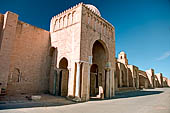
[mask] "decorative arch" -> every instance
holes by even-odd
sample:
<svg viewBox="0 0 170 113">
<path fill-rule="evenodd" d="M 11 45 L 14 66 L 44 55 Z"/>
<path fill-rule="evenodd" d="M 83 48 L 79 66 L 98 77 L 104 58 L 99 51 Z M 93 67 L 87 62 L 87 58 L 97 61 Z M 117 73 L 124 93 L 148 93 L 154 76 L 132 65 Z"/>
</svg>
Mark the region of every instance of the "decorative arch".
<svg viewBox="0 0 170 113">
<path fill-rule="evenodd" d="M 108 50 L 105 43 L 103 42 L 105 41 L 99 40 L 93 40 L 93 42 L 91 44 L 91 48 L 89 49 L 91 49 L 90 53 L 92 57 L 93 55 L 92 61 L 92 65 L 90 69 L 90 97 L 93 97 L 91 98 L 98 96 L 96 95 L 100 95 L 99 97 L 100 99 L 102 94 L 103 96 L 102 95 L 102 99 L 105 94 L 106 94 L 106 89 L 108 92 L 107 86 L 106 88 L 106 83 L 107 81 L 106 76 L 108 76 L 107 73 L 108 70 L 106 68 L 108 61 Z M 100 86 L 100 90 L 99 92 L 99 88 Z"/>
<path fill-rule="evenodd" d="M 75 23 L 77 20 L 77 16 L 76 18 L 77 14 L 76 11 L 73 11 L 72 14 L 72 23 Z"/>
<path fill-rule="evenodd" d="M 71 25 L 72 23 L 72 14 L 70 12 L 68 15 L 68 19 L 67 17 L 68 21 L 68 25 Z"/>
<path fill-rule="evenodd" d="M 69 68 L 71 64 L 71 62 L 68 56 L 65 56 L 61 55 L 60 57 L 59 55 L 57 62 L 58 60 L 57 64 L 57 68 L 59 68 L 60 61 L 63 59 L 67 59 L 68 63 L 67 69 L 68 68 Z"/>
<path fill-rule="evenodd" d="M 63 27 L 66 27 L 67 25 L 67 19 L 66 14 L 63 18 Z"/>
<path fill-rule="evenodd" d="M 62 16 L 59 20 L 59 28 L 62 28 L 63 26 L 63 21 Z"/>
<path fill-rule="evenodd" d="M 94 45 L 96 41 L 99 41 L 102 45 L 105 51 L 106 56 L 108 57 L 106 59 L 108 62 L 109 58 L 109 52 L 108 48 L 106 44 L 103 40 L 99 39 L 100 40 L 93 40 L 91 44 L 90 43 L 90 47 L 91 53 L 90 51 L 90 56 L 92 56 L 93 45 Z"/>
<path fill-rule="evenodd" d="M 68 65 L 68 60 L 64 57 L 60 60 L 59 65 L 59 69 L 67 69 Z"/>
<path fill-rule="evenodd" d="M 62 57 L 59 61 L 58 76 L 58 82 L 57 80 L 58 86 L 58 96 L 67 96 L 68 94 L 68 85 L 69 75 L 68 64 L 68 60 L 64 57 Z"/>
</svg>

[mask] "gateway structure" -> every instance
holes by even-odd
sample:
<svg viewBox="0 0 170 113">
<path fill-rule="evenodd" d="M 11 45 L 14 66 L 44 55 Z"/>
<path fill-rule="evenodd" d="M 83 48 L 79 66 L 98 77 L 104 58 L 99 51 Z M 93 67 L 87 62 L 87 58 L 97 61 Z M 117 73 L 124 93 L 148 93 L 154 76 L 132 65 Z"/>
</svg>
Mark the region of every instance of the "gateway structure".
<svg viewBox="0 0 170 113">
<path fill-rule="evenodd" d="M 1 90 L 5 90 L 8 95 L 12 95 L 30 93 L 34 93 L 49 92 L 55 95 L 66 96 L 73 98 L 80 101 L 87 101 L 91 97 L 102 97 L 109 98 L 114 96 L 114 82 L 115 62 L 115 34 L 114 27 L 102 17 L 99 11 L 95 6 L 81 3 L 55 16 L 51 20 L 50 27 L 50 31 L 47 31 L 28 24 L 18 20 L 18 15 L 12 12 L 8 12 L 4 15 L 0 14 L 0 84 Z"/>
<path fill-rule="evenodd" d="M 51 68 L 50 81 L 50 92 L 54 92 L 56 94 L 66 96 L 66 95 L 81 98 L 81 100 L 88 100 L 91 96 L 95 96 L 99 95 L 99 89 L 103 90 L 102 93 L 107 98 L 114 96 L 114 86 L 113 81 L 114 83 L 115 59 L 115 36 L 114 27 L 104 19 L 101 16 L 100 12 L 95 6 L 91 5 L 80 4 L 67 10 L 60 14 L 52 18 L 50 27 L 52 52 L 53 58 L 53 64 Z"/>
</svg>

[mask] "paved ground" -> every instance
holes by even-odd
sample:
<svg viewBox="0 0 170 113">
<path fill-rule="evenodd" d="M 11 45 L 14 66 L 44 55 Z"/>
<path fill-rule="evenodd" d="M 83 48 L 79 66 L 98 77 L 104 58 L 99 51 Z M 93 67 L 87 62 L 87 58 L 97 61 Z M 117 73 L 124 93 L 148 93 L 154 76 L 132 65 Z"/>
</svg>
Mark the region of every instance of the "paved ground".
<svg viewBox="0 0 170 113">
<path fill-rule="evenodd" d="M 109 100 L 93 100 L 88 102 L 75 104 L 66 105 L 58 106 L 38 107 L 22 108 L 17 108 L 14 104 L 13 109 L 6 109 L 0 110 L 0 113 L 170 113 L 170 88 L 158 88 L 156 89 L 149 89 L 141 91 L 130 92 L 122 93 L 116 94 L 118 95 L 114 98 Z M 2 109 L 2 105 L 0 105 L 1 107 Z"/>
</svg>

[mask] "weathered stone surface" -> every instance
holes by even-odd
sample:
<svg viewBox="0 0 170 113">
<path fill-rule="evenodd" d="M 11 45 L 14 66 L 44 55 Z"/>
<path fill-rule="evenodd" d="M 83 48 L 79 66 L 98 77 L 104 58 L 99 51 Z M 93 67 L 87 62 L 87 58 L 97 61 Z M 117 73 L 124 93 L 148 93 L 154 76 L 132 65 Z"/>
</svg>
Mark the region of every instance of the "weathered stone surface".
<svg viewBox="0 0 170 113">
<path fill-rule="evenodd" d="M 49 60 L 48 55 L 49 57 L 50 37 L 49 32 L 44 30 L 25 23 L 18 20 L 18 15 L 14 14 L 16 13 L 7 12 L 4 16 L 3 30 L 3 34 L 1 36 L 2 42 L 0 52 L 0 81 L 3 85 L 1 87 L 6 89 L 7 90 L 7 94 L 13 95 L 23 93 L 36 93 L 41 92 L 48 91 L 48 79 L 49 64 Z"/>
</svg>

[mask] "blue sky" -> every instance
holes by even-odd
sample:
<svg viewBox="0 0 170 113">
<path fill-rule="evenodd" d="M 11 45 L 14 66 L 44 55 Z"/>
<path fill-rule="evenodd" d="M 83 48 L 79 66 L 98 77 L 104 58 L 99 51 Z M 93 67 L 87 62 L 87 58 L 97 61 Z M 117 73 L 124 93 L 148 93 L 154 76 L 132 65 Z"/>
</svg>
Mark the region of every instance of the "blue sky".
<svg viewBox="0 0 170 113">
<path fill-rule="evenodd" d="M 142 70 L 146 70 L 151 68 L 155 69 L 155 73 L 162 72 L 164 76 L 170 78 L 170 0 L 0 0 L 0 13 L 4 13 L 7 11 L 11 11 L 19 14 L 19 19 L 25 22 L 47 30 L 49 30 L 49 25 L 51 17 L 71 7 L 80 2 L 91 4 L 96 6 L 99 10 L 103 18 L 107 20 L 115 26 L 116 34 L 116 56 L 122 50 L 126 52 L 128 57 L 129 63 L 138 66 Z"/>
</svg>

